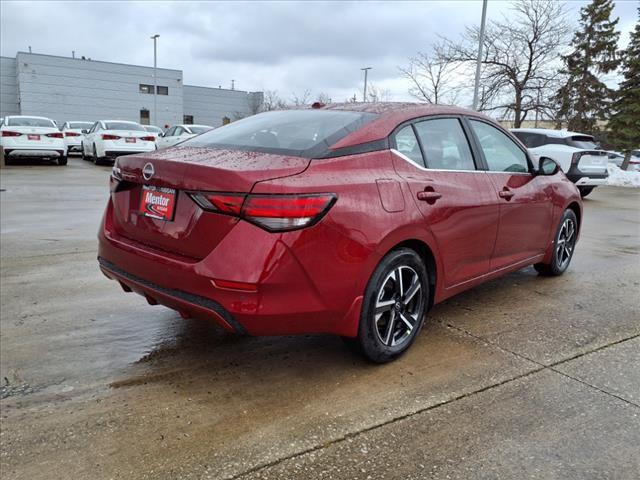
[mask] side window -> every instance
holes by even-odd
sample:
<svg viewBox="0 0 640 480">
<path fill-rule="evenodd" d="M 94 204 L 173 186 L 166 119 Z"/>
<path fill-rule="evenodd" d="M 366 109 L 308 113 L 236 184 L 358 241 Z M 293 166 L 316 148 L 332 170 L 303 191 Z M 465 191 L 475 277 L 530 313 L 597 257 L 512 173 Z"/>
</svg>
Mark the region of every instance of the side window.
<svg viewBox="0 0 640 480">
<path fill-rule="evenodd" d="M 490 171 L 528 173 L 529 169 L 526 154 L 506 135 L 498 129 L 486 123 L 471 119 L 470 123 L 477 137 Z"/>
<path fill-rule="evenodd" d="M 178 136 L 180 136 L 184 134 L 185 132 L 183 128 L 181 127 L 177 127 L 175 131 L 175 135 Z"/>
<path fill-rule="evenodd" d="M 424 164 L 420 147 L 411 125 L 407 125 L 397 132 L 395 136 L 396 149 L 401 153 L 407 157 L 414 163 L 419 166 L 424 166 Z"/>
<path fill-rule="evenodd" d="M 454 118 L 447 119 L 435 119 L 423 121 L 415 124 L 416 130 L 423 148 L 427 168 L 447 170 L 476 170 L 470 147 L 459 120 Z"/>
<path fill-rule="evenodd" d="M 174 136 L 174 133 L 176 129 L 176 127 L 173 127 L 169 129 L 165 134 L 166 137 L 170 136 Z"/>
</svg>

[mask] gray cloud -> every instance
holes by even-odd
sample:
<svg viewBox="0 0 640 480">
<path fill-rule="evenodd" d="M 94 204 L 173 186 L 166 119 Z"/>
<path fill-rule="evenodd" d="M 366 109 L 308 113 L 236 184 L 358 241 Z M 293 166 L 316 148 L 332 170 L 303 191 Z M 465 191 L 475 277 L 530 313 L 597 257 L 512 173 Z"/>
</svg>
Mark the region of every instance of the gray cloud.
<svg viewBox="0 0 640 480">
<path fill-rule="evenodd" d="M 314 94 L 325 92 L 339 102 L 361 91 L 362 79 L 361 67 L 372 66 L 371 82 L 391 91 L 393 100 L 407 99 L 407 84 L 399 77 L 397 68 L 418 51 L 427 49 L 440 35 L 455 37 L 468 25 L 479 21 L 481 2 L 475 1 L 374 2 L 123 2 L 25 2 L 3 1 L 0 29 L 1 55 L 14 56 L 17 50 L 25 51 L 31 44 L 34 52 L 70 56 L 72 51 L 99 60 L 147 65 L 152 64 L 152 43 L 148 36 L 159 32 L 159 66 L 182 69 L 186 84 L 229 87 L 231 79 L 235 79 L 237 88 L 248 90 L 278 90 L 284 98 L 307 89 Z M 615 9 L 623 29 L 630 30 L 634 25 L 636 2 L 619 1 Z M 498 0 L 489 0 L 489 17 L 509 16 L 508 2 Z M 578 10 L 586 1 L 566 2 L 570 19 L 576 21 Z"/>
</svg>

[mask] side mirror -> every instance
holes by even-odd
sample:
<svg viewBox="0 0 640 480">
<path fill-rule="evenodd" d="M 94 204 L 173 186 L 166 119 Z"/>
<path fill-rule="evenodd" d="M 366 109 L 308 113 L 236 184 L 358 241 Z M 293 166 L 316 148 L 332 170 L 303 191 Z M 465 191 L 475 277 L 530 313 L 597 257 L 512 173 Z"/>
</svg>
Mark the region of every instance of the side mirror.
<svg viewBox="0 0 640 480">
<path fill-rule="evenodd" d="M 159 137 L 163 137 L 166 135 L 162 132 L 158 134 Z"/>
<path fill-rule="evenodd" d="M 88 133 L 88 129 L 83 129 L 82 128 L 81 133 L 86 134 Z"/>
<path fill-rule="evenodd" d="M 538 170 L 538 174 L 548 176 L 555 175 L 561 169 L 556 161 L 548 157 L 540 157 L 539 162 Z"/>
</svg>

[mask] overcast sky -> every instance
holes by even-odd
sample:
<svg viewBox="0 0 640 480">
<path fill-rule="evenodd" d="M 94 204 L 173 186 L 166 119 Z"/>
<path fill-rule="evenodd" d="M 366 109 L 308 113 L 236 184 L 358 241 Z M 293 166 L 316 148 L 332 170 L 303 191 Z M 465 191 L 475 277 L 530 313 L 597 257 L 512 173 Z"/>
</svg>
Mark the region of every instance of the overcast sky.
<svg viewBox="0 0 640 480">
<path fill-rule="evenodd" d="M 334 101 L 343 101 L 356 93 L 361 98 L 362 80 L 361 67 L 373 67 L 369 78 L 378 88 L 390 90 L 391 100 L 406 100 L 408 84 L 398 73 L 398 67 L 418 51 L 427 50 L 439 34 L 454 38 L 468 25 L 479 23 L 482 4 L 479 0 L 403 2 L 190 2 L 112 1 L 106 2 L 10 1 L 2 0 L 0 4 L 1 55 L 14 57 L 17 51 L 28 51 L 29 45 L 35 53 L 71 56 L 71 52 L 98 60 L 146 65 L 153 65 L 153 43 L 149 36 L 159 33 L 158 67 L 183 69 L 185 84 L 230 88 L 231 79 L 235 79 L 237 90 L 275 90 L 286 99 L 307 89 L 314 95 L 326 91 Z M 620 16 L 621 46 L 626 45 L 637 16 L 638 0 L 616 0 L 615 15 Z M 509 14 L 509 2 L 489 0 L 488 17 L 495 18 Z M 588 2 L 575 0 L 564 2 L 570 21 L 577 22 L 579 9 Z"/>
</svg>

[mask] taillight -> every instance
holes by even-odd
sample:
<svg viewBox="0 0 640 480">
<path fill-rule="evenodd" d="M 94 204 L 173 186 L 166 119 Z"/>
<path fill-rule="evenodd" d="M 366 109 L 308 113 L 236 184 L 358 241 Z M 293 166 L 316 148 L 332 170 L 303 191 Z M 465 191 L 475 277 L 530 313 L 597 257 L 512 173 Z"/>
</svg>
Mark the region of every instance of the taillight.
<svg viewBox="0 0 640 480">
<path fill-rule="evenodd" d="M 56 132 L 54 133 L 50 133 L 45 135 L 46 137 L 53 138 L 63 138 L 63 134 L 60 132 Z"/>
<path fill-rule="evenodd" d="M 108 134 L 102 134 L 102 139 L 105 140 L 116 140 L 120 139 L 120 137 L 116 135 Z"/>
<path fill-rule="evenodd" d="M 65 132 L 65 136 L 67 137 L 71 137 L 80 136 L 80 134 L 79 133 L 71 132 Z"/>
<path fill-rule="evenodd" d="M 13 137 L 20 136 L 21 134 L 20 132 L 6 131 L 2 131 L 2 137 Z"/>
<path fill-rule="evenodd" d="M 577 152 L 572 155 L 572 159 L 571 161 L 572 165 L 577 165 L 577 164 L 579 161 L 584 152 Z"/>
<path fill-rule="evenodd" d="M 206 210 L 238 217 L 257 225 L 269 231 L 289 231 L 311 226 L 319 221 L 335 202 L 337 198 L 335 194 L 262 194 L 250 195 L 227 193 L 191 193 L 190 195 L 199 206 Z"/>
<path fill-rule="evenodd" d="M 151 142 L 155 141 L 155 138 L 152 136 L 144 136 L 146 137 L 141 137 L 141 140 L 146 141 L 151 141 Z"/>
</svg>

